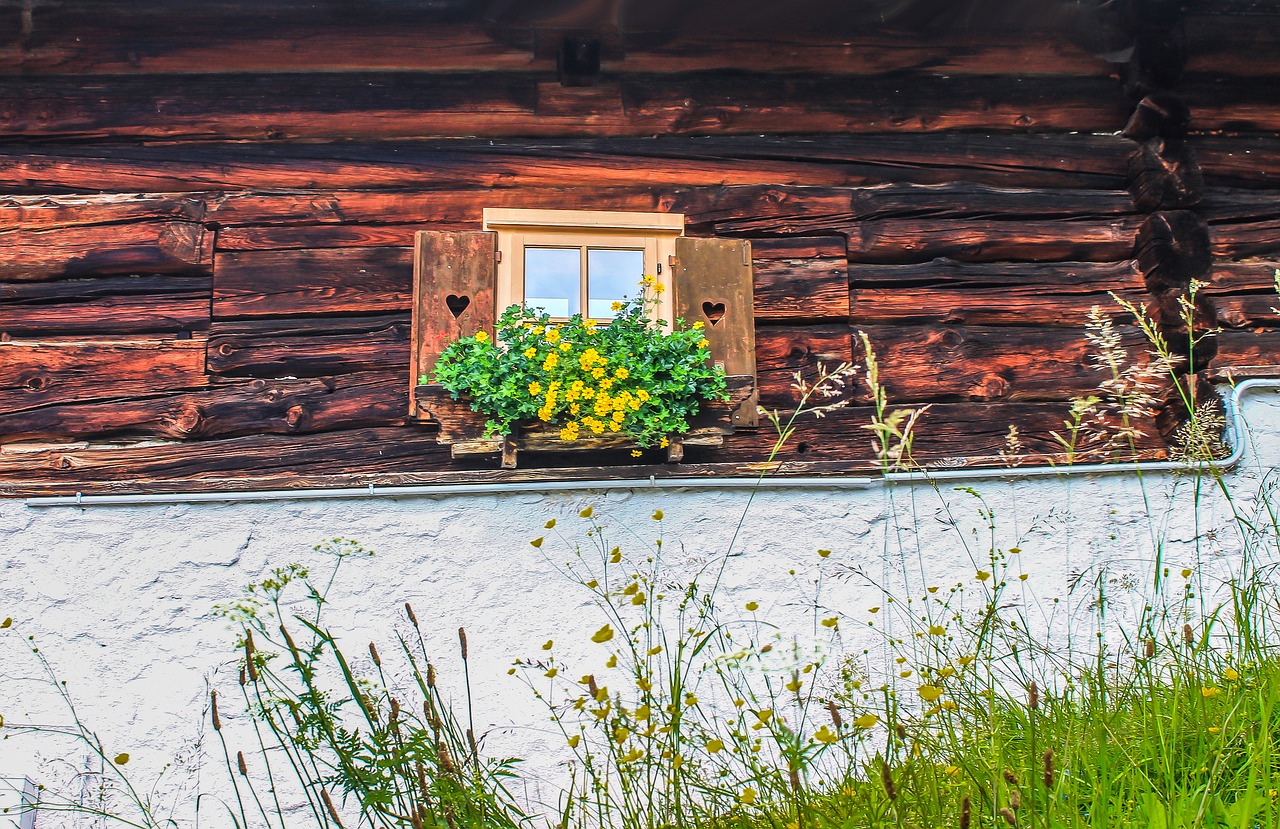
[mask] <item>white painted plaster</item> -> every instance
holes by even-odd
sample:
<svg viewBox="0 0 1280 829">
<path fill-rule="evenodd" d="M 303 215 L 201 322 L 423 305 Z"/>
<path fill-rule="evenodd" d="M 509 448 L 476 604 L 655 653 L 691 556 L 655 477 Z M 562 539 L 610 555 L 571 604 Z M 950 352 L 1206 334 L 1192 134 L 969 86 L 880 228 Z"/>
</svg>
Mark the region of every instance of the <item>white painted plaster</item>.
<svg viewBox="0 0 1280 829">
<path fill-rule="evenodd" d="M 149 782 L 170 763 L 156 797 L 189 826 L 198 789 L 204 826 L 230 825 L 215 803 L 227 791 L 220 753 L 202 717 L 209 681 L 233 699 L 235 669 L 230 628 L 209 610 L 276 565 L 314 561 L 310 547 L 336 535 L 358 540 L 378 555 L 348 565 L 333 594 L 329 623 L 358 655 L 371 638 L 389 644 L 404 601 L 412 602 L 425 628 L 445 686 L 460 694 L 455 629 L 468 628 L 478 727 L 492 756 L 526 756 L 526 775 L 546 781 L 532 793 L 553 800 L 563 748 L 541 705 L 506 671 L 516 657 L 537 656 L 545 639 L 556 639 L 559 657 L 599 671 L 602 651 L 587 640 L 603 622 L 588 593 L 556 572 L 570 548 L 542 525 L 552 517 L 571 542 L 587 529 L 577 512 L 592 504 L 625 549 L 636 554 L 661 530 L 667 559 L 678 577 L 721 559 L 751 495 L 746 491 L 658 491 L 654 490 L 371 499 L 35 509 L 19 501 L 0 501 L 0 529 L 4 534 L 0 617 L 13 616 L 21 633 L 33 635 L 110 752 L 128 751 L 136 780 Z M 845 647 L 855 652 L 879 647 L 863 626 L 867 608 L 883 601 L 878 589 L 849 574 L 856 569 L 892 587 L 971 580 L 985 545 L 977 498 L 947 486 L 900 484 L 863 490 L 761 491 L 755 495 L 723 576 L 723 606 L 754 600 L 774 619 L 797 625 L 819 547 L 833 551 L 821 600 L 840 614 Z M 999 545 L 1017 545 L 1037 607 L 1051 607 L 1049 597 L 1079 600 L 1067 588 L 1073 576 L 1107 570 L 1116 600 L 1112 621 L 1122 628 L 1140 604 L 1156 543 L 1170 566 L 1226 576 L 1236 564 L 1239 544 L 1227 506 L 1211 488 L 1193 509 L 1190 478 L 1167 474 L 1129 474 L 1073 479 L 1000 477 L 970 482 L 995 512 Z M 1254 495 L 1280 459 L 1280 394 L 1260 389 L 1241 401 L 1250 428 L 1243 462 L 1227 476 L 1239 510 L 1256 507 Z M 0 642 L 0 712 L 9 723 L 69 721 L 31 656 L 13 636 Z M 84 765 L 84 752 L 52 740 L 15 736 L 0 743 L 0 776 L 27 775 L 41 782 L 66 786 Z M 1038 621 L 1054 635 L 1082 635 L 1067 612 L 1050 610 Z M 58 816 L 42 816 L 36 829 L 66 825 Z M 539 551 L 528 540 L 544 533 L 549 539 Z M 661 525 L 650 517 L 657 508 L 666 513 Z M 223 706 L 235 732 L 234 706 Z M 1153 530 L 1144 501 L 1158 518 Z"/>
</svg>

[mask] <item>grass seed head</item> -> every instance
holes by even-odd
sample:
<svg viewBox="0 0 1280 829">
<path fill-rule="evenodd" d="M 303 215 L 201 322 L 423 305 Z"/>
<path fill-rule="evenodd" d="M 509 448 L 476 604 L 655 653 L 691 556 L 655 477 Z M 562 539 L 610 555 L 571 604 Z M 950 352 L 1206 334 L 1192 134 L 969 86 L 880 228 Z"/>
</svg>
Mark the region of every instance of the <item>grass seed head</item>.
<svg viewBox="0 0 1280 829">
<path fill-rule="evenodd" d="M 409 602 L 405 602 L 404 606 L 406 614 L 411 623 L 417 628 L 419 625 L 417 618 Z"/>
<path fill-rule="evenodd" d="M 843 725 L 842 717 L 834 700 L 828 700 L 826 705 L 834 725 L 839 730 Z"/>
<path fill-rule="evenodd" d="M 237 751 L 237 765 L 240 775 L 247 777 L 247 766 L 245 758 L 242 751 Z"/>
<path fill-rule="evenodd" d="M 1039 689 L 1036 681 L 1031 681 L 1028 690 L 1028 705 L 1029 709 L 1034 711 L 1039 709 L 1040 701 Z"/>
<path fill-rule="evenodd" d="M 221 725 L 217 701 L 217 692 L 211 689 L 210 693 L 211 713 L 212 723 L 215 731 L 221 731 Z"/>
<path fill-rule="evenodd" d="M 1055 772 L 1054 765 L 1054 755 L 1052 749 L 1047 749 L 1044 754 L 1043 761 L 1043 782 L 1046 789 L 1052 789 L 1054 785 Z"/>
<path fill-rule="evenodd" d="M 373 662 L 376 667 L 381 667 L 381 660 L 375 645 L 374 643 L 370 642 L 368 647 Z"/>
<path fill-rule="evenodd" d="M 888 764 L 882 761 L 881 766 L 881 777 L 883 786 L 886 794 L 890 801 L 896 801 L 898 797 L 898 792 L 895 784 Z"/>
<path fill-rule="evenodd" d="M 1015 813 L 1008 807 L 1004 807 L 999 810 L 1000 816 L 1004 819 L 1009 826 L 1017 826 L 1017 818 Z"/>
<path fill-rule="evenodd" d="M 958 824 L 959 829 L 970 829 L 971 821 L 971 802 L 970 797 L 965 796 L 961 802 Z"/>
<path fill-rule="evenodd" d="M 1010 787 L 1017 787 L 1019 783 L 1018 779 L 1011 769 L 1006 768 L 1003 772 L 1003 777 Z"/>
<path fill-rule="evenodd" d="M 1190 646 L 1194 646 L 1196 643 L 1195 636 L 1192 628 L 1189 623 L 1185 623 L 1182 628 L 1183 638 L 1185 643 Z"/>
<path fill-rule="evenodd" d="M 468 646 L 465 628 L 459 626 L 458 635 L 460 645 L 461 657 L 464 661 L 468 659 Z"/>
</svg>

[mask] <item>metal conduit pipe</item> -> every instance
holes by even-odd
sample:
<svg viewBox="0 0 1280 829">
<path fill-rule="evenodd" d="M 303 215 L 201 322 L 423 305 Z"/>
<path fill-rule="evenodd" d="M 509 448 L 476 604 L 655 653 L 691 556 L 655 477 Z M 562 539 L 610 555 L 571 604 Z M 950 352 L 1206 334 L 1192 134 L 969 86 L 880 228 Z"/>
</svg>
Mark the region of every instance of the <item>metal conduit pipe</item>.
<svg viewBox="0 0 1280 829">
<path fill-rule="evenodd" d="M 1152 472 L 1201 469 L 1230 470 L 1243 458 L 1245 430 L 1239 403 L 1244 394 L 1257 389 L 1280 390 L 1280 378 L 1251 378 L 1233 387 L 1226 401 L 1228 429 L 1227 437 L 1233 449 L 1228 457 L 1193 465 L 1180 461 L 1005 468 L 945 469 L 886 473 L 882 476 L 852 475 L 824 477 L 704 478 L 650 478 L 633 479 L 425 485 L 327 489 L 145 494 L 53 496 L 27 498 L 27 507 L 131 506 L 136 505 L 422 497 L 523 492 L 550 492 L 665 489 L 732 489 L 757 487 L 771 490 L 794 489 L 866 489 L 878 483 L 926 483 L 1021 477 L 1137 474 Z"/>
</svg>

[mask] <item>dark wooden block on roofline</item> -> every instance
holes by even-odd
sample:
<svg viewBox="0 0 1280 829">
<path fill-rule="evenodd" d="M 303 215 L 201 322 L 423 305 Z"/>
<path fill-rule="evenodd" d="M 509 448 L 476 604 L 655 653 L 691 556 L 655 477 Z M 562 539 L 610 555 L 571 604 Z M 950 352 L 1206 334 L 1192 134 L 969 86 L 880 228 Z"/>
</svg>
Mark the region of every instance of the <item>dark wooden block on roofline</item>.
<svg viewBox="0 0 1280 829">
<path fill-rule="evenodd" d="M 574 441 L 560 440 L 556 427 L 540 424 L 520 428 L 519 434 L 488 438 L 484 437 L 486 417 L 472 410 L 465 401 L 456 400 L 439 384 L 416 386 L 417 419 L 439 425 L 438 443 L 450 445 L 452 458 L 480 455 L 501 455 L 502 468 L 516 468 L 518 451 L 583 451 L 636 448 L 635 441 L 620 436 L 587 436 Z M 734 433 L 733 414 L 743 403 L 752 398 L 756 390 L 755 378 L 749 375 L 729 375 L 727 379 L 729 399 L 710 402 L 692 422 L 689 432 L 671 437 L 667 450 L 667 462 L 681 462 L 685 445 L 720 447 L 725 436 Z"/>
</svg>

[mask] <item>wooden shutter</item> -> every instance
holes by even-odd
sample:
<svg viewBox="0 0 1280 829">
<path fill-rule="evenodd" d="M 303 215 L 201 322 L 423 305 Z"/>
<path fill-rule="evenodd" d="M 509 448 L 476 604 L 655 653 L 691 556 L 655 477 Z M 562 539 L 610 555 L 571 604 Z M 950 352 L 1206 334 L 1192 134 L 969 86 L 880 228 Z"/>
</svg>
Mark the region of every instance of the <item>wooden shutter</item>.
<svg viewBox="0 0 1280 829">
<path fill-rule="evenodd" d="M 430 373 L 443 350 L 456 339 L 483 331 L 493 335 L 496 321 L 495 296 L 496 250 L 497 233 L 480 231 L 422 231 L 415 234 L 414 287 L 410 388 L 411 413 L 417 414 L 413 394 L 421 375 Z"/>
<path fill-rule="evenodd" d="M 676 260 L 672 269 L 675 316 L 689 322 L 702 321 L 714 360 L 723 366 L 727 374 L 755 376 L 756 366 L 751 249 L 749 241 L 732 239 L 680 238 L 675 239 Z M 735 412 L 732 421 L 735 426 L 754 426 L 758 424 L 758 393 L 754 392 Z"/>
</svg>

